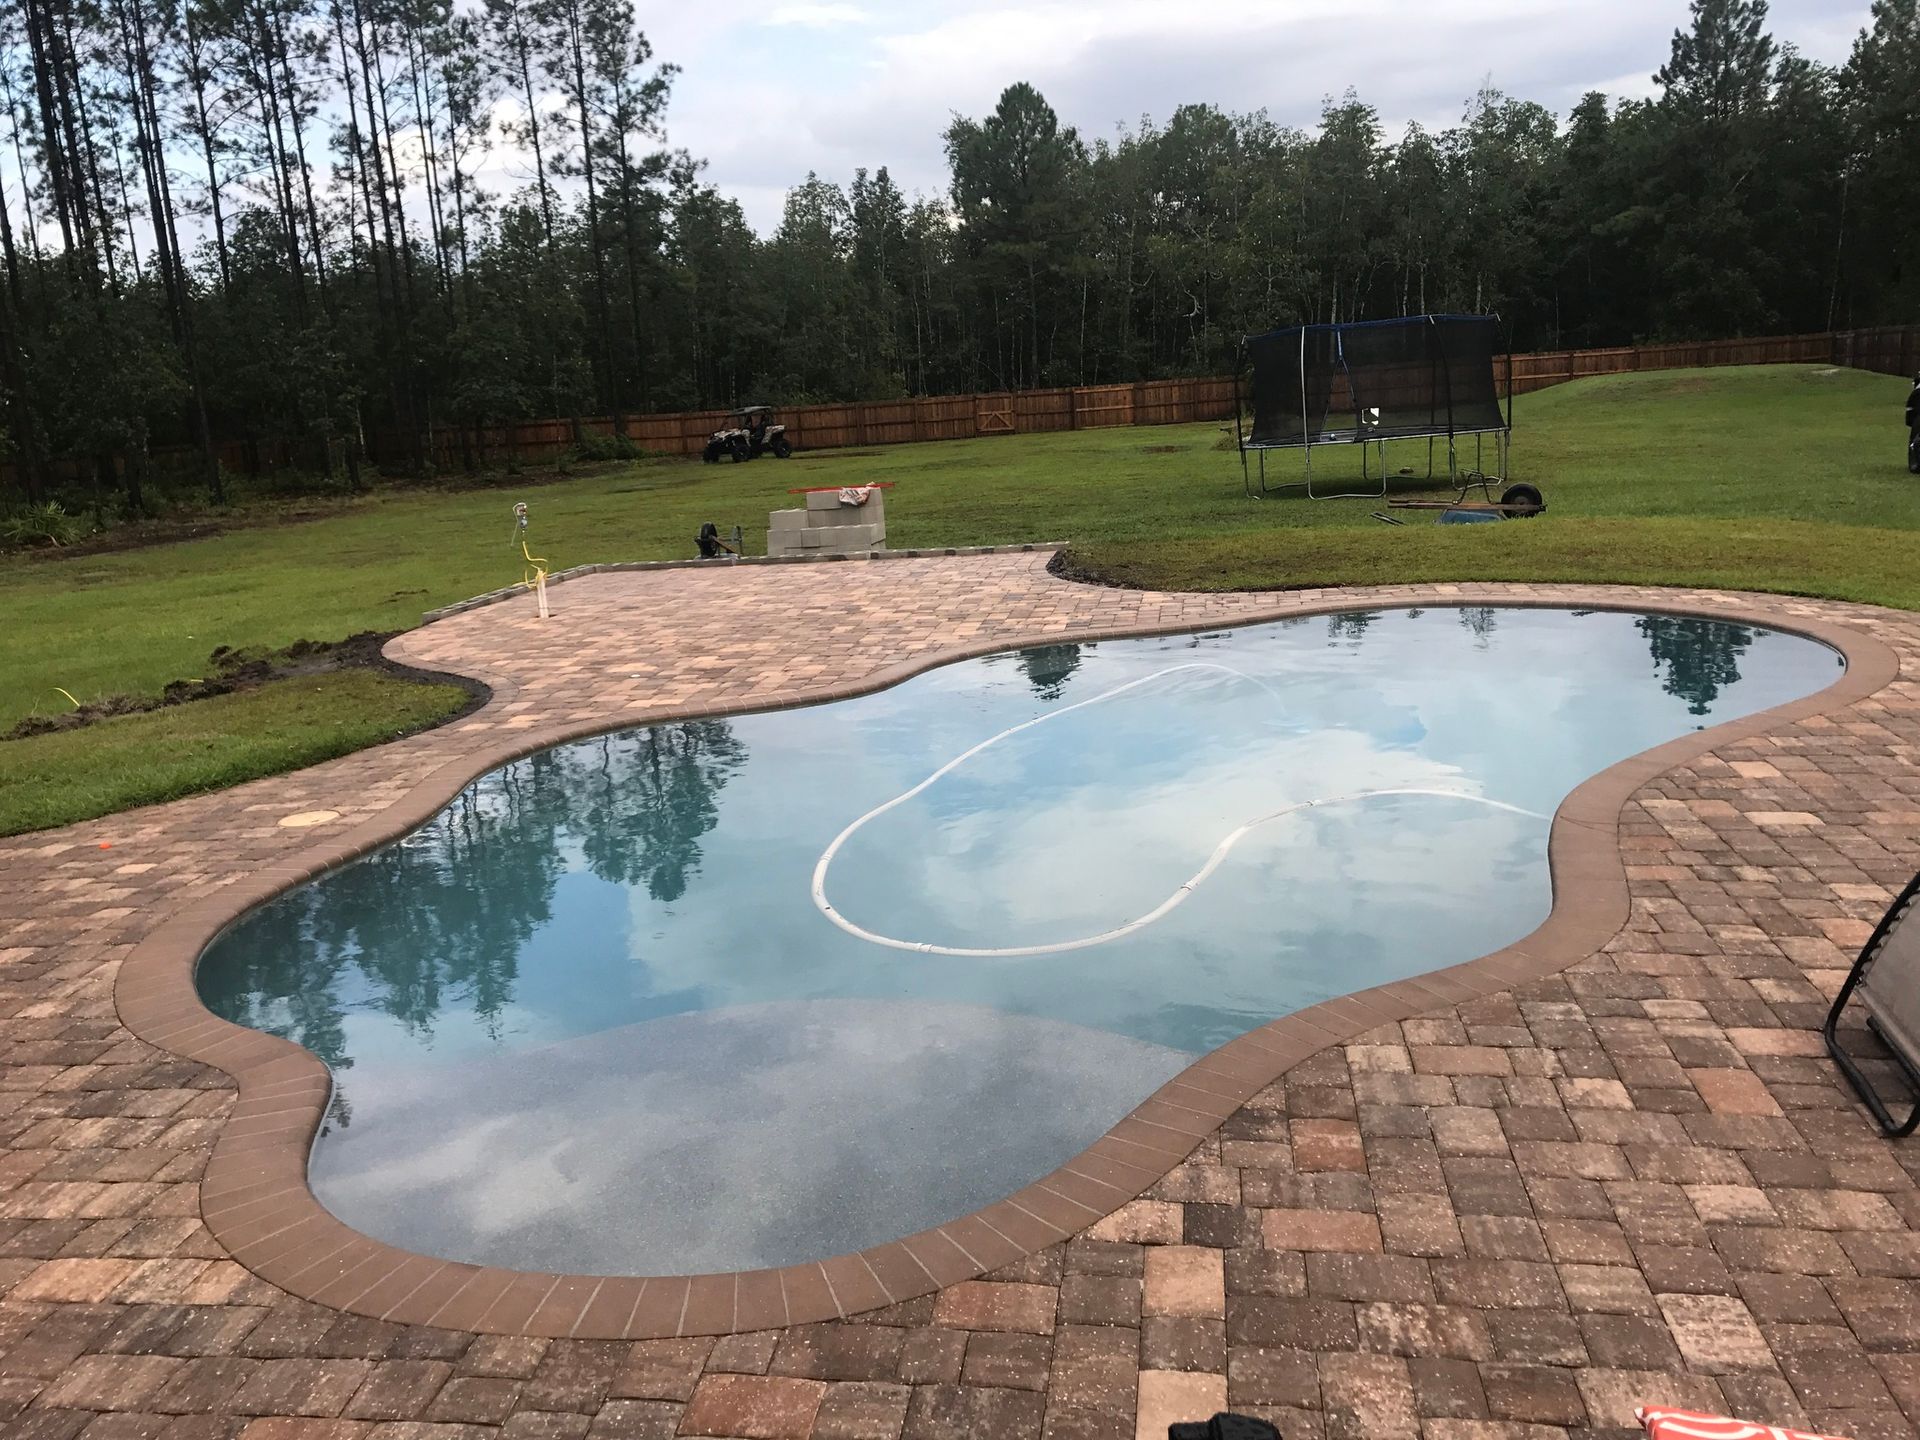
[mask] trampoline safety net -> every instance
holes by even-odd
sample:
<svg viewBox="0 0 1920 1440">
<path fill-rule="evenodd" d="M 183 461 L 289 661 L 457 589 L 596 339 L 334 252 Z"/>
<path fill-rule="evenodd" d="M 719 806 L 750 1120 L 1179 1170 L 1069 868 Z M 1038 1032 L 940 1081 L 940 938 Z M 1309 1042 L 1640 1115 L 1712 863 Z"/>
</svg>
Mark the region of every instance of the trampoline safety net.
<svg viewBox="0 0 1920 1440">
<path fill-rule="evenodd" d="M 1246 338 L 1251 371 L 1252 426 L 1245 448 L 1271 449 L 1503 431 L 1507 428 L 1494 375 L 1498 317 L 1440 315 L 1288 328 Z"/>
</svg>

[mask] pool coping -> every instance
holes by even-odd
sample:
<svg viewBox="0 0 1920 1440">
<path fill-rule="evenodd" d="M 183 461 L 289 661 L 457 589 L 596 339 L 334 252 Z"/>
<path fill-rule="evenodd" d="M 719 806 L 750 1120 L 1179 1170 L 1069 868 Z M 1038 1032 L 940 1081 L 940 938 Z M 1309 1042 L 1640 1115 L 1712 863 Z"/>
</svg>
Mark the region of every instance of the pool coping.
<svg viewBox="0 0 1920 1440">
<path fill-rule="evenodd" d="M 686 706 L 534 728 L 441 763 L 392 806 L 283 864 L 266 867 L 169 917 L 132 948 L 120 968 L 113 995 L 123 1024 L 143 1041 L 231 1075 L 240 1090 L 200 1181 L 202 1218 L 217 1241 L 247 1269 L 296 1297 L 380 1320 L 509 1335 L 619 1340 L 738 1333 L 857 1315 L 981 1276 L 1079 1232 L 1146 1192 L 1250 1098 L 1314 1053 L 1377 1027 L 1555 974 L 1588 957 L 1617 934 L 1629 917 L 1627 874 L 1618 839 L 1622 807 L 1647 782 L 1717 747 L 1791 723 L 1846 710 L 1899 678 L 1898 654 L 1878 638 L 1854 626 L 1774 609 L 1757 597 L 1729 596 L 1724 603 L 1649 602 L 1643 589 L 1610 605 L 1599 586 L 1575 600 L 1464 583 L 1306 601 L 1275 591 L 1273 605 L 1221 623 L 1076 629 L 1075 641 L 1201 632 L 1339 613 L 1428 605 L 1660 613 L 1762 626 L 1822 642 L 1842 654 L 1847 666 L 1834 683 L 1809 696 L 1668 741 L 1613 765 L 1574 787 L 1555 812 L 1548 840 L 1553 909 L 1536 929 L 1509 946 L 1472 960 L 1317 1004 L 1246 1032 L 1196 1060 L 1071 1160 L 1014 1194 L 959 1219 L 851 1254 L 780 1268 L 686 1276 L 630 1277 L 518 1271 L 415 1254 L 364 1235 L 326 1211 L 307 1184 L 307 1156 L 332 1092 L 328 1067 L 303 1046 L 217 1018 L 201 1004 L 192 978 L 201 952 L 224 928 L 257 905 L 415 829 L 487 770 L 555 744 L 624 728 L 829 702 L 875 692 L 956 661 L 1023 648 L 1017 637 L 959 646 L 813 691 L 783 706 Z"/>
</svg>

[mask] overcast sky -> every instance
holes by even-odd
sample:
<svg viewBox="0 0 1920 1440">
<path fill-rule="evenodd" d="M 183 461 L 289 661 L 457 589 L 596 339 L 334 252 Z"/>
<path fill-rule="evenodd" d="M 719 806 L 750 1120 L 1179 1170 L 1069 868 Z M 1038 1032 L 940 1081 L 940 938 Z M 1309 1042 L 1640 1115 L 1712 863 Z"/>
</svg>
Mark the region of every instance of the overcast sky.
<svg viewBox="0 0 1920 1440">
<path fill-rule="evenodd" d="M 1481 82 L 1564 113 L 1587 89 L 1642 96 L 1687 14 L 1686 0 L 1105 0 L 1099 5 L 1062 0 L 946 0 L 934 6 L 903 0 L 709 0 L 640 10 L 659 57 L 682 66 L 668 118 L 670 141 L 709 161 L 706 180 L 738 199 L 763 234 L 778 223 L 784 191 L 811 171 L 845 184 L 856 167 L 886 167 L 908 195 L 945 189 L 941 134 L 952 114 L 983 115 L 1006 85 L 1023 79 L 1037 85 L 1066 123 L 1091 140 L 1147 114 L 1162 122 L 1180 103 L 1203 101 L 1234 110 L 1264 109 L 1278 122 L 1310 127 L 1325 97 L 1352 87 L 1379 110 L 1391 134 L 1413 119 L 1434 128 L 1451 124 Z M 1823 62 L 1842 62 L 1868 16 L 1868 0 L 1773 0 L 1774 37 Z"/>
</svg>

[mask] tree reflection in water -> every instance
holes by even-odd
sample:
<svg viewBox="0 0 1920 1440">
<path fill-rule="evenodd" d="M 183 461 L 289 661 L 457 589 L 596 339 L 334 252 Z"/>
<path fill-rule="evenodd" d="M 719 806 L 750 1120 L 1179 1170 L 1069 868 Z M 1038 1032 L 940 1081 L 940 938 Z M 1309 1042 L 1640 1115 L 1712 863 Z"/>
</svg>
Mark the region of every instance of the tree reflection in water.
<svg viewBox="0 0 1920 1440">
<path fill-rule="evenodd" d="M 473 1013 L 495 1039 L 500 1015 L 513 1002 L 520 952 L 550 917 L 554 892 L 574 853 L 594 876 L 670 902 L 683 897 L 702 860 L 701 839 L 719 822 L 718 794 L 746 759 L 746 749 L 726 721 L 706 720 L 613 735 L 516 760 L 471 785 L 419 831 L 316 884 L 303 887 L 262 908 L 210 948 L 201 965 L 200 988 L 210 1007 L 230 1020 L 297 1041 L 339 1072 L 350 1069 L 345 1017 L 356 1010 L 383 1013 L 429 1039 L 436 1019 L 450 1003 Z M 336 1100 L 334 1122 L 347 1123 L 345 1104 Z"/>
<path fill-rule="evenodd" d="M 1742 625 L 1675 616 L 1648 614 L 1636 618 L 1636 626 L 1649 645 L 1655 668 L 1661 672 L 1662 687 L 1667 693 L 1686 702 L 1690 715 L 1706 716 L 1724 688 L 1740 680 L 1739 659 L 1754 642 L 1754 631 Z"/>
<path fill-rule="evenodd" d="M 1476 649 L 1486 650 L 1497 627 L 1496 611 L 1488 607 L 1462 607 L 1457 613 L 1458 623 L 1475 637 Z"/>
<path fill-rule="evenodd" d="M 1361 641 L 1372 624 L 1380 618 L 1380 612 L 1364 611 L 1350 611 L 1330 614 L 1326 617 L 1329 642 L 1350 641 L 1357 645 Z"/>
<path fill-rule="evenodd" d="M 1070 678 L 1080 665 L 1082 647 L 1078 644 L 1067 643 L 1023 650 L 1016 653 L 1017 662 L 1038 699 L 1051 702 L 1060 696 Z"/>
</svg>

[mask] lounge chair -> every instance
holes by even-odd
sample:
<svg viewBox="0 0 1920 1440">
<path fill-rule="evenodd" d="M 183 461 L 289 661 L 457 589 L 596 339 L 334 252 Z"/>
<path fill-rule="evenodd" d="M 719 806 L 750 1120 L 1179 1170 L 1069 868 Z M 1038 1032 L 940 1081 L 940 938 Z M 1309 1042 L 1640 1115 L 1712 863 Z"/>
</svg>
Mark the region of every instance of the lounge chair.
<svg viewBox="0 0 1920 1440">
<path fill-rule="evenodd" d="M 1842 987 L 1827 1018 L 1823 1031 L 1827 1048 L 1871 1112 L 1884 1134 L 1895 1138 L 1910 1135 L 1920 1124 L 1920 914 L 1920 876 L 1916 876 L 1893 902 L 1866 943 Z M 1911 1109 L 1903 1121 L 1896 1121 L 1859 1061 L 1840 1044 L 1839 1025 L 1843 1011 L 1856 991 L 1866 1010 L 1868 1028 L 1884 1043 L 1907 1084 Z"/>
</svg>

